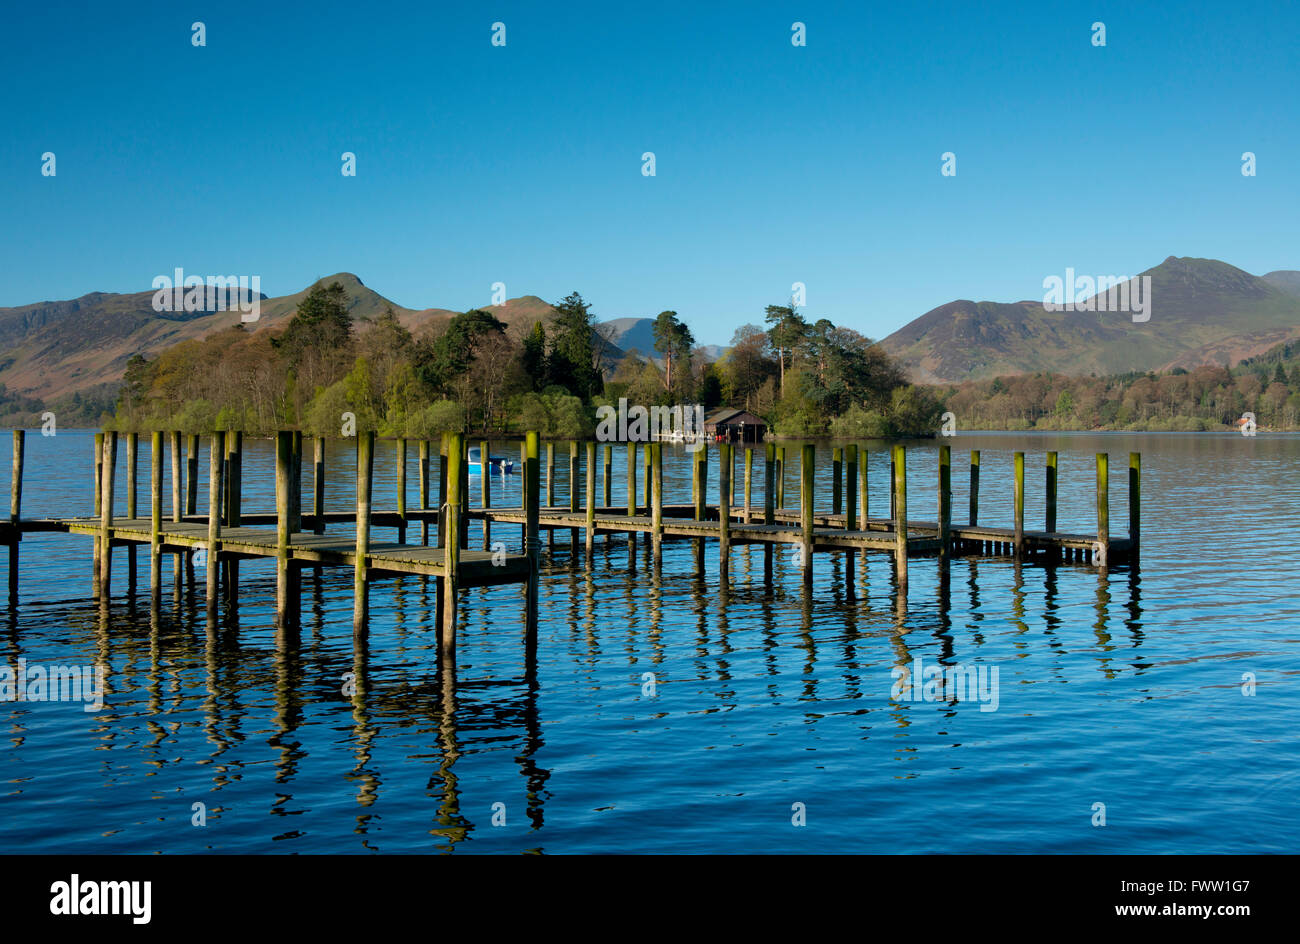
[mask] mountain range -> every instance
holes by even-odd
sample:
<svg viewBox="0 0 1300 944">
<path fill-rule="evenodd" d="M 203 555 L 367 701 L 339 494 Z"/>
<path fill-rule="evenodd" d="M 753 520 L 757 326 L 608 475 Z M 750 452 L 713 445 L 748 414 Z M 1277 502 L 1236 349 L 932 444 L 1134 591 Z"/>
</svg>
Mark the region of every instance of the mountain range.
<svg viewBox="0 0 1300 944">
<path fill-rule="evenodd" d="M 994 376 L 1049 371 L 1080 375 L 1195 367 L 1203 363 L 1232 364 L 1300 336 L 1300 271 L 1276 271 L 1257 277 L 1219 260 L 1171 257 L 1136 277 L 1150 276 L 1152 306 L 1149 320 L 1135 323 L 1128 312 L 1048 311 L 1040 301 L 1004 302 L 956 300 L 929 311 L 883 339 L 881 345 L 901 362 L 916 383 L 952 383 Z M 11 393 L 47 400 L 118 383 L 132 354 L 153 354 L 171 345 L 240 323 L 238 311 L 155 312 L 152 291 L 124 294 L 94 292 L 75 299 L 0 309 L 0 383 Z M 373 319 L 390 306 L 412 332 L 456 315 L 444 308 L 410 309 L 392 303 L 349 272 L 320 279 L 344 284 L 354 320 Z M 613 363 L 631 351 L 653 357 L 652 318 L 624 317 L 598 323 L 597 332 L 607 345 L 606 363 Z M 555 310 L 539 297 L 527 295 L 487 308 L 516 332 L 526 332 L 537 320 L 549 321 Z M 257 329 L 276 328 L 289 320 L 310 286 L 295 294 L 261 298 Z M 704 356 L 714 360 L 724 349 L 709 346 Z"/>
</svg>

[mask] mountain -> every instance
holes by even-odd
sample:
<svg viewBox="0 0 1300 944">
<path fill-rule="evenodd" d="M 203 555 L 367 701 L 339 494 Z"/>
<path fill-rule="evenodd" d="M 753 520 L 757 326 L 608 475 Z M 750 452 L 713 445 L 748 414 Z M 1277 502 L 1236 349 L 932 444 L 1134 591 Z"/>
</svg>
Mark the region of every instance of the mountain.
<svg viewBox="0 0 1300 944">
<path fill-rule="evenodd" d="M 931 310 L 881 341 L 883 348 L 901 361 L 915 382 L 949 383 L 994 376 L 1049 371 L 1078 375 L 1099 375 L 1197 366 L 1202 363 L 1233 363 L 1300 335 L 1300 289 L 1293 288 L 1300 273 L 1279 271 L 1260 278 L 1218 260 L 1172 257 L 1138 275 L 1151 277 L 1150 320 L 1135 323 L 1130 312 L 1047 311 L 1041 301 L 999 302 L 958 300 Z M 1104 292 L 1095 297 L 1105 302 Z"/>
</svg>

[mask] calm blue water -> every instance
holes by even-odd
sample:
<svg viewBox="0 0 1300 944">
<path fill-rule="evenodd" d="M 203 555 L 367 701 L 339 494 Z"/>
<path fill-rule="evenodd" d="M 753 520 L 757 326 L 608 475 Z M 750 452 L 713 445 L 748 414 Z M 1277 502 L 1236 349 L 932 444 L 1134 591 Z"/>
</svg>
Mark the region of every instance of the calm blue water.
<svg viewBox="0 0 1300 944">
<path fill-rule="evenodd" d="M 31 534 L 22 545 L 22 599 L 0 627 L 0 665 L 107 665 L 107 695 L 99 713 L 70 702 L 0 702 L 0 852 L 105 852 L 1091 852 L 1122 853 L 1295 851 L 1297 836 L 1300 616 L 1292 586 L 1300 559 L 1300 437 L 1280 435 L 970 434 L 953 438 L 955 519 L 965 516 L 967 449 L 982 449 L 981 521 L 1010 525 L 1012 451 L 1029 453 L 1028 527 L 1042 527 L 1042 452 L 1061 451 L 1061 529 L 1095 531 L 1093 453 L 1111 453 L 1113 533 L 1125 532 L 1127 452 L 1143 452 L 1144 543 L 1140 571 L 957 558 L 944 578 L 935 559 L 912 560 L 907 600 L 897 598 L 889 557 L 873 555 L 848 584 L 842 557 L 818 554 L 814 590 L 806 596 L 788 550 L 778 556 L 775 592 L 763 592 L 761 548 L 735 551 L 730 590 L 720 591 L 715 546 L 698 580 L 691 544 L 668 543 L 660 577 L 641 559 L 630 575 L 624 539 L 598 540 L 594 571 L 573 563 L 567 531 L 559 532 L 543 578 L 536 671 L 524 663 L 521 588 L 491 588 L 466 595 L 455 673 L 438 668 L 431 587 L 414 577 L 374 585 L 369 643 L 353 646 L 350 572 L 305 573 L 301 636 L 276 642 L 273 564 L 243 563 L 239 612 L 209 638 L 200 585 L 174 596 L 169 556 L 161 611 L 151 615 L 148 594 L 128 598 L 124 550 L 115 552 L 114 597 L 106 612 L 90 599 L 90 539 Z M 91 511 L 91 434 L 64 430 L 54 439 L 28 433 L 24 517 Z M 893 701 L 891 669 L 917 660 L 999 670 L 997 711 L 971 700 Z M 909 507 L 913 519 L 934 517 L 936 443 L 909 447 Z M 245 510 L 271 510 L 271 443 L 246 441 Z M 349 508 L 354 466 L 342 443 L 330 443 L 328 508 Z M 680 452 L 664 461 L 669 501 L 689 499 L 689 462 Z M 392 507 L 392 443 L 379 444 L 375 507 Z M 872 513 L 887 510 L 882 444 L 871 455 Z M 495 480 L 494 505 L 518 501 L 519 475 Z M 829 508 L 829 454 L 819 455 L 819 506 Z M 615 501 L 626 501 L 622 447 L 615 447 Z M 558 493 L 566 501 L 567 446 L 557 450 Z M 520 529 L 503 525 L 493 533 L 517 549 Z M 341 694 L 346 672 L 361 679 L 357 696 Z M 192 825 L 195 803 L 205 804 L 206 826 Z M 1243 695 L 1243 673 L 1254 673 L 1256 694 Z M 140 554 L 140 588 L 148 589 L 147 555 Z M 654 673 L 655 694 L 643 692 L 644 673 Z M 787 504 L 798 494 L 792 467 Z"/>
</svg>

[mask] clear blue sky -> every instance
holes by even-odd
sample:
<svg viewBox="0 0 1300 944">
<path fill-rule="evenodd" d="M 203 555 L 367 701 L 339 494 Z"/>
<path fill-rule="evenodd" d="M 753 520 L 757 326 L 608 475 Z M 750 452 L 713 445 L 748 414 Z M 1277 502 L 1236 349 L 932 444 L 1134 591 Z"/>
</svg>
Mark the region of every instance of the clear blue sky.
<svg viewBox="0 0 1300 944">
<path fill-rule="evenodd" d="M 553 301 L 578 289 L 601 319 L 678 310 L 702 343 L 728 343 L 734 328 L 788 298 L 792 281 L 807 283 L 808 313 L 880 337 L 950 299 L 1041 299 L 1043 278 L 1072 266 L 1081 274 L 1135 274 L 1170 255 L 1216 257 L 1254 273 L 1300 268 L 1299 4 L 1291 3 L 1051 3 L 825 4 L 791 3 L 572 5 L 551 13 L 540 2 L 448 5 L 347 3 L 11 4 L 6 13 L 0 116 L 1 306 L 75 297 L 90 291 L 144 291 L 159 273 L 258 274 L 267 295 L 295 292 L 320 276 L 346 269 L 402 306 L 467 308 L 488 304 L 492 282 Z M 1241 152 L 1257 154 L 1258 177 L 1241 176 Z M 341 152 L 356 152 L 357 177 L 341 176 Z M 957 154 L 957 177 L 940 176 L 942 152 Z M 207 47 L 191 46 L 192 21 L 206 22 Z M 791 46 L 793 21 L 807 23 L 807 47 Z M 656 152 L 657 177 L 641 176 L 642 152 Z M 57 177 L 40 176 L 44 151 L 57 154 Z M 506 23 L 506 47 L 490 45 L 492 22 Z M 1091 23 L 1106 23 L 1106 48 L 1091 45 Z"/>
</svg>

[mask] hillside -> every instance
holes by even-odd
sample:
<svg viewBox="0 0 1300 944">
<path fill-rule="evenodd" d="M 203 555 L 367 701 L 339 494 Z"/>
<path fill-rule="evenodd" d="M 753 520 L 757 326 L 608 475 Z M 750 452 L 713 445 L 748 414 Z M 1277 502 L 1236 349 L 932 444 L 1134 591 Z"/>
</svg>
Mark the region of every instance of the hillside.
<svg viewBox="0 0 1300 944">
<path fill-rule="evenodd" d="M 958 300 L 931 310 L 881 341 L 883 347 L 902 362 L 915 382 L 950 383 L 995 376 L 1050 371 L 1075 375 L 1102 375 L 1213 363 L 1235 363 L 1300 334 L 1300 292 L 1291 287 L 1300 273 L 1278 272 L 1260 278 L 1217 260 L 1172 257 L 1137 276 L 1151 276 L 1152 307 L 1150 321 L 1135 323 L 1127 312 L 1047 311 L 1039 300 L 1007 303 Z"/>
</svg>

